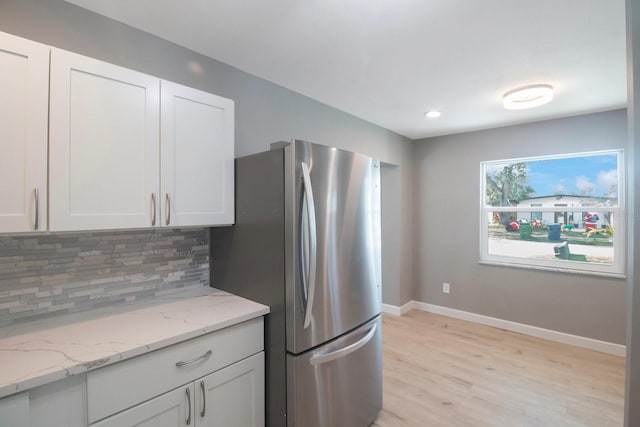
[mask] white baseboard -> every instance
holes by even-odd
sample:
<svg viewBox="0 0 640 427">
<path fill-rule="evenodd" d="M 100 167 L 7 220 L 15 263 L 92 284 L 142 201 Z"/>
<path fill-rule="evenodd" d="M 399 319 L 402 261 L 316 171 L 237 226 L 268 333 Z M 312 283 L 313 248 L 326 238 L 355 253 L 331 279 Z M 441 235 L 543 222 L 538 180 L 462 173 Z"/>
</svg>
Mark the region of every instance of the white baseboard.
<svg viewBox="0 0 640 427">
<path fill-rule="evenodd" d="M 413 309 L 429 312 L 494 327 L 514 332 L 589 349 L 601 352 L 624 357 L 626 353 L 626 349 L 625 345 L 618 344 L 570 334 L 510 321 L 478 314 L 436 305 L 415 301 L 411 301 L 399 307 L 393 305 L 383 304 L 383 311 L 395 315 L 401 315 Z"/>
<path fill-rule="evenodd" d="M 389 304 L 382 304 L 382 310 L 383 312 L 399 316 L 403 315 L 414 308 L 415 301 L 410 301 L 405 304 L 401 306 L 397 306 Z"/>
</svg>

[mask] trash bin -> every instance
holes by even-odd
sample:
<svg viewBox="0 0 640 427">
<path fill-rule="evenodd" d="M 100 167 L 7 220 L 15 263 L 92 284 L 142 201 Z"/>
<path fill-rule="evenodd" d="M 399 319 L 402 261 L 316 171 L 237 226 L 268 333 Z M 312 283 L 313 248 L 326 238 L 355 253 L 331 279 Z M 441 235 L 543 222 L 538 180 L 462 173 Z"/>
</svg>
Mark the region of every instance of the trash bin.
<svg viewBox="0 0 640 427">
<path fill-rule="evenodd" d="M 562 244 L 554 245 L 554 256 L 560 259 L 567 260 L 570 258 L 570 253 L 569 249 L 568 242 L 564 241 Z"/>
<path fill-rule="evenodd" d="M 561 224 L 557 223 L 553 224 L 549 224 L 548 227 L 548 239 L 551 240 L 560 240 L 560 238 Z"/>
<path fill-rule="evenodd" d="M 531 239 L 532 233 L 532 229 L 531 224 L 527 223 L 523 223 L 519 225 L 519 229 L 520 239 Z"/>
</svg>

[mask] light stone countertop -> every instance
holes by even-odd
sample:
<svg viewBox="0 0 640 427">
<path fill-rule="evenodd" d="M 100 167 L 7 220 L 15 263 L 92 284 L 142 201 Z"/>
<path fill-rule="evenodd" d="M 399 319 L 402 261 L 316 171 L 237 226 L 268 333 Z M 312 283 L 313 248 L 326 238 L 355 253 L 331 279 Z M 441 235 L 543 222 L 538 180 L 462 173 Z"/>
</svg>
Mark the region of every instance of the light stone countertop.
<svg viewBox="0 0 640 427">
<path fill-rule="evenodd" d="M 269 313 L 269 307 L 213 288 L 203 288 L 197 292 L 171 294 L 142 303 L 121 305 L 32 322 L 4 328 L 0 331 L 0 398 L 14 393 L 23 391 L 130 358 L 261 316 Z"/>
</svg>

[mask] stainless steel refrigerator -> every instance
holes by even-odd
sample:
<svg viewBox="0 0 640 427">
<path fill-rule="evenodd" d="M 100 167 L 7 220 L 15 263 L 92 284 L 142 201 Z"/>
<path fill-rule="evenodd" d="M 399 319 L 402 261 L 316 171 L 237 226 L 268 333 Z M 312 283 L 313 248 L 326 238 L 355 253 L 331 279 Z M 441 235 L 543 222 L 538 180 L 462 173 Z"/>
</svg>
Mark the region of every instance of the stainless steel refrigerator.
<svg viewBox="0 0 640 427">
<path fill-rule="evenodd" d="M 271 427 L 348 427 L 368 426 L 382 407 L 381 273 L 380 216 L 380 170 L 378 161 L 367 156 L 294 139 L 291 143 L 274 143 L 270 151 L 235 159 L 236 222 L 233 227 L 211 229 L 211 281 L 213 286 L 269 305 L 272 311 L 265 319 L 266 385 L 266 424 Z"/>
</svg>

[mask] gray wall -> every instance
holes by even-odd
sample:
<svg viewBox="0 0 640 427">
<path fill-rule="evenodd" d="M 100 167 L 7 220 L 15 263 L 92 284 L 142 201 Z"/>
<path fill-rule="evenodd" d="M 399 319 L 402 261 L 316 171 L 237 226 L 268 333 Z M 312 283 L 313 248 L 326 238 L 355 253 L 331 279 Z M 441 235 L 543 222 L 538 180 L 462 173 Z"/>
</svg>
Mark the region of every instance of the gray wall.
<svg viewBox="0 0 640 427">
<path fill-rule="evenodd" d="M 628 140 L 629 172 L 629 215 L 630 221 L 628 247 L 629 273 L 627 283 L 627 304 L 628 310 L 627 327 L 626 378 L 625 409 L 625 427 L 632 427 L 640 425 L 640 257 L 635 249 L 640 243 L 640 225 L 638 221 L 640 217 L 640 0 L 626 0 L 627 29 L 628 97 L 628 122 L 629 136 Z"/>
<path fill-rule="evenodd" d="M 427 139 L 415 142 L 415 227 L 417 238 L 415 242 L 415 298 L 420 301 L 592 338 L 625 344 L 625 280 L 601 277 L 549 272 L 478 264 L 479 254 L 479 216 L 480 161 L 626 147 L 626 109 L 601 113 Z M 442 293 L 442 282 L 452 283 L 450 295 Z"/>
<path fill-rule="evenodd" d="M 383 268 L 387 269 L 385 288 L 395 288 L 384 294 L 398 296 L 384 302 L 400 304 L 400 295 L 409 295 L 412 281 L 411 250 L 412 194 L 412 143 L 406 138 L 224 64 L 140 31 L 59 0 L 3 0 L 0 4 L 0 30 L 47 44 L 127 67 L 233 99 L 236 106 L 236 157 L 267 150 L 271 142 L 298 138 L 368 154 L 388 163 L 398 165 L 400 169 L 400 181 L 392 181 L 399 196 L 398 204 L 390 205 L 387 218 L 398 223 L 385 226 L 400 229 L 400 238 L 386 246 L 400 252 L 400 263 L 389 264 L 383 258 Z M 187 65 L 192 61 L 199 62 L 204 72 L 196 75 Z"/>
<path fill-rule="evenodd" d="M 392 189 L 400 187 L 400 171 L 398 166 L 382 163 L 381 166 L 381 200 L 382 210 L 381 214 L 382 230 L 382 241 L 384 241 L 382 248 L 382 256 L 385 261 L 382 271 L 382 280 L 383 284 L 382 291 L 383 301 L 390 304 L 399 305 L 401 300 L 399 287 L 384 286 L 384 284 L 392 282 L 401 274 L 401 258 L 398 249 L 401 244 L 401 230 L 400 223 L 393 218 L 395 213 L 389 207 L 400 206 L 400 193 Z M 410 290 L 410 286 L 405 287 Z M 411 294 L 408 299 L 411 300 Z"/>
</svg>

